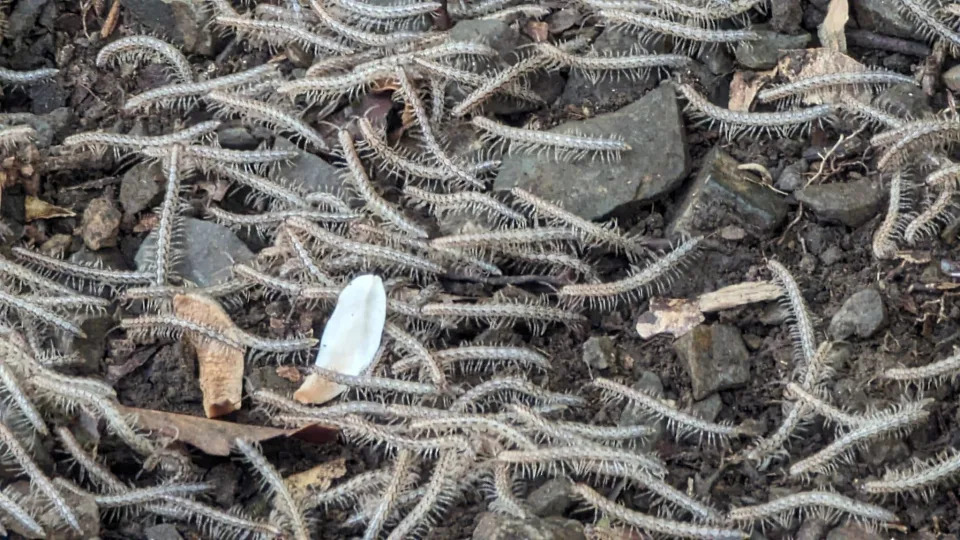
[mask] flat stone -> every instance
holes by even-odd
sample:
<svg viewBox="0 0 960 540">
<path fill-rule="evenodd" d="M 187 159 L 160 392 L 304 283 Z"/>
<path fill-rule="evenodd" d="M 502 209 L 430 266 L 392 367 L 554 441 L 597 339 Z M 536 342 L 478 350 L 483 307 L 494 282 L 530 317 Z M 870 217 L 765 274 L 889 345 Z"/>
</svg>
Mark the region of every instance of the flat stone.
<svg viewBox="0 0 960 540">
<path fill-rule="evenodd" d="M 34 142 L 38 149 L 44 149 L 52 145 L 55 138 L 63 134 L 67 126 L 74 121 L 73 109 L 66 107 L 60 107 L 50 112 L 40 115 L 29 113 L 0 113 L 0 123 L 9 124 L 25 124 L 33 127 L 36 132 Z"/>
<path fill-rule="evenodd" d="M 806 180 L 802 175 L 808 170 L 809 164 L 805 159 L 801 159 L 786 166 L 777 179 L 775 185 L 779 190 L 791 193 L 801 188 L 805 184 Z"/>
<path fill-rule="evenodd" d="M 861 338 L 868 338 L 876 334 L 888 322 L 882 298 L 879 292 L 873 288 L 867 288 L 852 295 L 846 300 L 836 314 L 832 317 L 829 328 L 830 335 L 837 340 L 844 340 L 855 334 Z"/>
<path fill-rule="evenodd" d="M 603 370 L 607 368 L 616 361 L 616 346 L 613 339 L 607 336 L 592 336 L 582 345 L 582 358 L 585 364 L 591 368 Z"/>
<path fill-rule="evenodd" d="M 652 72 L 646 76 L 633 79 L 625 76 L 616 77 L 616 72 L 607 73 L 603 79 L 594 82 L 583 71 L 571 70 L 561 100 L 562 105 L 589 105 L 600 108 L 606 108 L 620 106 L 637 100 L 656 84 L 656 74 Z M 637 44 L 636 35 L 608 26 L 597 38 L 594 44 L 594 50 L 627 55 Z"/>
<path fill-rule="evenodd" d="M 783 34 L 768 30 L 756 30 L 761 36 L 759 40 L 740 43 L 735 50 L 735 55 L 739 63 L 743 66 L 754 70 L 770 69 L 777 65 L 782 50 L 805 49 L 813 37 L 809 34 L 801 34 L 797 35 Z"/>
<path fill-rule="evenodd" d="M 557 517 L 519 519 L 514 517 L 488 512 L 484 512 L 481 516 L 472 538 L 476 540 L 514 540 L 518 539 L 531 540 L 585 540 L 583 525 L 579 521 Z"/>
<path fill-rule="evenodd" d="M 253 136 L 247 128 L 243 126 L 226 126 L 217 130 L 217 139 L 220 145 L 225 148 L 241 150 L 253 150 L 257 148 L 260 142 L 257 138 Z"/>
<path fill-rule="evenodd" d="M 165 181 L 165 177 L 162 166 L 159 162 L 141 162 L 125 172 L 122 178 L 118 198 L 121 206 L 127 215 L 134 215 L 160 202 L 161 184 Z"/>
<path fill-rule="evenodd" d="M 274 148 L 280 150 L 296 150 L 300 154 L 289 163 L 279 163 L 276 176 L 290 181 L 294 184 L 300 185 L 307 192 L 324 191 L 334 193 L 340 192 L 343 185 L 342 170 L 332 165 L 317 155 L 304 151 L 294 144 L 282 138 L 277 138 L 274 144 Z"/>
<path fill-rule="evenodd" d="M 117 245 L 117 236 L 122 215 L 120 211 L 112 200 L 101 197 L 92 200 L 83 212 L 81 224 L 81 236 L 87 248 L 95 251 L 105 247 L 112 247 Z"/>
<path fill-rule="evenodd" d="M 19 0 L 15 5 L 7 19 L 4 34 L 4 38 L 11 40 L 20 39 L 26 37 L 27 33 L 33 30 L 40 15 L 42 10 L 50 0 Z"/>
<path fill-rule="evenodd" d="M 803 9 L 800 0 L 779 0 L 770 4 L 771 9 L 770 22 L 771 28 L 779 32 L 788 33 L 794 33 L 798 31 L 803 17 Z"/>
<path fill-rule="evenodd" d="M 554 478 L 549 480 L 529 494 L 525 501 L 530 511 L 537 516 L 542 517 L 563 515 L 574 502 L 572 488 L 573 483 L 567 478 Z"/>
<path fill-rule="evenodd" d="M 494 187 L 503 191 L 518 186 L 544 198 L 561 202 L 567 210 L 587 219 L 603 217 L 624 204 L 658 198 L 673 191 L 688 174 L 689 164 L 683 123 L 675 93 L 666 85 L 652 91 L 638 101 L 619 110 L 582 121 L 568 122 L 550 131 L 561 133 L 577 131 L 607 135 L 619 134 L 633 149 L 623 153 L 619 161 L 603 164 L 588 160 L 576 162 L 557 162 L 546 156 L 522 154 L 506 157 L 496 177 Z"/>
<path fill-rule="evenodd" d="M 686 366 L 691 379 L 694 400 L 701 400 L 714 392 L 743 386 L 750 378 L 749 355 L 739 330 L 735 327 L 723 324 L 714 324 L 700 326 L 677 340 L 674 346 L 677 353 Z"/>
<path fill-rule="evenodd" d="M 897 116 L 914 119 L 918 119 L 935 115 L 930 104 L 929 99 L 921 89 L 915 85 L 905 83 L 892 86 L 880 93 L 874 100 L 874 105 L 882 108 Z"/>
<path fill-rule="evenodd" d="M 705 399 L 696 402 L 691 405 L 691 413 L 695 416 L 709 422 L 715 421 L 719 414 L 723 406 L 722 400 L 718 393 L 712 393 Z"/>
<path fill-rule="evenodd" d="M 201 3 L 188 0 L 124 0 L 124 6 L 136 20 L 146 27 L 170 38 L 182 46 L 185 52 L 195 53 L 210 56 L 214 54 L 215 39 L 208 23 L 210 10 L 205 9 Z"/>
<path fill-rule="evenodd" d="M 814 212 L 818 218 L 832 222 L 838 222 L 851 227 L 858 227 L 876 216 L 886 195 L 885 191 L 881 185 L 868 179 L 863 179 L 850 182 L 836 182 L 809 186 L 794 193 L 794 197 L 806 207 Z"/>
<path fill-rule="evenodd" d="M 230 278 L 232 265 L 251 260 L 255 256 L 244 243 L 228 228 L 212 222 L 191 218 L 182 219 L 183 227 L 175 239 L 175 243 L 190 248 L 181 250 L 179 259 L 173 270 L 179 276 L 200 287 L 222 283 Z M 156 231 L 152 231 L 142 243 L 135 257 L 138 270 L 144 271 L 152 268 L 152 259 L 156 245 Z"/>
<path fill-rule="evenodd" d="M 899 0 L 852 0 L 851 5 L 856 20 L 861 28 L 883 34 L 914 39 L 918 36 L 918 27 L 901 13 Z"/>
<path fill-rule="evenodd" d="M 668 235 L 686 234 L 691 235 L 710 232 L 729 224 L 736 224 L 759 236 L 772 232 L 784 221 L 788 208 L 783 196 L 751 179 L 749 173 L 737 169 L 739 163 L 728 154 L 717 147 L 706 156 L 697 177 L 686 193 L 668 229 Z"/>
<path fill-rule="evenodd" d="M 78 532 L 64 525 L 63 519 L 53 506 L 45 506 L 43 512 L 37 517 L 37 521 L 45 528 L 48 540 L 83 540 L 98 537 L 100 532 L 100 516 L 99 509 L 93 496 L 89 494 L 78 494 L 63 488 L 60 492 L 65 502 L 72 509 L 80 524 L 82 532 Z"/>
</svg>

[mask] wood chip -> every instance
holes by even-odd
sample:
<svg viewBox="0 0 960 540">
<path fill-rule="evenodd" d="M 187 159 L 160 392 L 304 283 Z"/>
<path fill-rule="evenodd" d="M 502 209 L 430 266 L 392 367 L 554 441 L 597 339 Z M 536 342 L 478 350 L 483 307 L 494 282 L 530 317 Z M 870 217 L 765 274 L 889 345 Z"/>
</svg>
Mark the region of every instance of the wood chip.
<svg viewBox="0 0 960 540">
<path fill-rule="evenodd" d="M 236 411 L 241 407 L 244 366 L 244 350 L 229 346 L 221 342 L 197 336 L 187 331 L 184 336 L 196 350 L 199 367 L 199 381 L 203 396 L 203 407 L 208 418 L 218 417 Z M 228 337 L 235 338 L 239 333 L 237 327 L 219 304 L 214 300 L 199 294 L 183 294 L 174 296 L 173 303 L 174 313 L 181 318 L 215 328 Z"/>
<path fill-rule="evenodd" d="M 820 42 L 824 48 L 845 53 L 847 49 L 846 38 L 844 28 L 849 18 L 849 11 L 848 0 L 831 0 L 824 20 L 818 28 L 818 34 Z"/>
<path fill-rule="evenodd" d="M 782 292 L 778 286 L 768 281 L 761 281 L 757 282 L 746 282 L 725 287 L 715 291 L 703 294 L 697 300 L 701 312 L 708 313 L 730 309 L 753 303 L 763 302 L 775 300 L 781 296 Z"/>
<path fill-rule="evenodd" d="M 648 311 L 640 316 L 635 328 L 642 339 L 647 339 L 660 334 L 668 334 L 678 337 L 685 335 L 705 320 L 704 314 L 734 308 L 753 303 L 775 300 L 781 296 L 781 288 L 770 282 L 763 281 L 759 282 L 747 282 L 725 287 L 716 291 L 704 294 L 694 300 L 657 298 L 651 299 Z"/>
</svg>

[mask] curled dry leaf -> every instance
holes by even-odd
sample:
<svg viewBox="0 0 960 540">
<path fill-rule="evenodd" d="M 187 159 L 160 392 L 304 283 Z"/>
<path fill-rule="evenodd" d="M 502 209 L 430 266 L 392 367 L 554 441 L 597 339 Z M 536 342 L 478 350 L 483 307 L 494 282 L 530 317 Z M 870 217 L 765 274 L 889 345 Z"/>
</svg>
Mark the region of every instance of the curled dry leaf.
<svg viewBox="0 0 960 540">
<path fill-rule="evenodd" d="M 380 345 L 386 316 L 386 294 L 381 277 L 373 275 L 362 275 L 351 281 L 340 293 L 337 304 L 324 330 L 315 365 L 330 370 L 347 375 L 358 376 L 370 366 Z M 344 386 L 324 380 L 315 374 L 310 374 L 293 397 L 303 403 L 323 403 L 332 399 L 345 390 Z"/>
<path fill-rule="evenodd" d="M 225 456 L 230 455 L 233 441 L 238 438 L 255 442 L 260 442 L 278 437 L 292 437 L 315 444 L 327 443 L 336 440 L 337 433 L 336 429 L 317 424 L 295 429 L 286 429 L 229 422 L 182 414 L 123 406 L 119 406 L 121 412 L 136 419 L 137 426 L 156 435 L 189 444 L 210 455 Z"/>
<path fill-rule="evenodd" d="M 27 222 L 38 220 L 66 217 L 73 217 L 77 214 L 68 209 L 53 205 L 34 196 L 27 196 L 25 200 L 25 218 Z"/>
<path fill-rule="evenodd" d="M 852 73 L 867 70 L 866 66 L 842 52 L 824 48 L 816 48 L 793 52 L 783 56 L 778 65 L 779 72 L 790 82 L 798 80 L 836 73 Z M 801 102 L 806 105 L 818 105 L 830 102 L 837 102 L 844 96 L 855 97 L 869 103 L 872 97 L 872 93 L 848 87 L 831 87 L 815 92 L 805 93 Z"/>
<path fill-rule="evenodd" d="M 241 405 L 244 367 L 244 351 L 217 341 L 200 338 L 187 331 L 184 335 L 196 350 L 199 367 L 199 381 L 203 396 L 203 407 L 208 419 L 224 415 L 239 409 Z M 182 318 L 215 328 L 230 338 L 240 332 L 220 305 L 214 300 L 199 294 L 182 294 L 174 297 L 173 302 L 174 313 Z"/>
</svg>

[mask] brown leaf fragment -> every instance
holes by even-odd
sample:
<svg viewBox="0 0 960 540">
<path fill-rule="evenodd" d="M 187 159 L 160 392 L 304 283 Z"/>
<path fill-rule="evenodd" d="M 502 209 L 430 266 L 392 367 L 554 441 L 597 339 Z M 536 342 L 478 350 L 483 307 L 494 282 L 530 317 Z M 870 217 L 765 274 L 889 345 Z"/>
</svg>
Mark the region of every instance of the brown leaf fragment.
<svg viewBox="0 0 960 540">
<path fill-rule="evenodd" d="M 760 72 L 745 72 L 739 71 L 735 72 L 730 83 L 730 94 L 728 104 L 728 109 L 736 111 L 749 111 L 755 97 L 761 87 L 768 82 L 775 76 L 777 70 L 776 67 L 770 71 Z"/>
<path fill-rule="evenodd" d="M 184 336 L 196 350 L 199 367 L 199 381 L 203 395 L 203 407 L 208 419 L 224 415 L 239 409 L 241 405 L 244 368 L 244 350 L 229 346 L 220 341 L 203 338 L 187 331 Z M 181 294 L 174 297 L 173 302 L 174 314 L 180 317 L 221 331 L 226 337 L 235 339 L 239 332 L 232 320 L 215 300 L 198 294 Z"/>
<path fill-rule="evenodd" d="M 336 439 L 336 429 L 318 424 L 312 425 L 297 429 L 285 429 L 208 419 L 203 417 L 123 406 L 119 406 L 122 413 L 136 417 L 136 422 L 139 427 L 160 436 L 189 444 L 210 455 L 225 456 L 230 454 L 234 439 L 239 438 L 255 442 L 260 442 L 279 437 L 293 437 L 315 444 L 331 442 Z"/>
<path fill-rule="evenodd" d="M 536 42 L 545 42 L 549 37 L 549 27 L 548 23 L 539 21 L 531 21 L 533 20 L 527 22 L 524 28 L 524 33 L 526 34 Z"/>
<path fill-rule="evenodd" d="M 782 293 L 779 287 L 768 281 L 746 282 L 728 286 L 712 292 L 702 294 L 697 301 L 700 311 L 707 313 L 730 309 L 753 303 L 776 300 Z"/>
<path fill-rule="evenodd" d="M 73 217 L 77 214 L 68 209 L 56 206 L 40 199 L 34 196 L 27 196 L 25 200 L 25 218 L 27 222 L 38 220 L 66 217 Z"/>
<path fill-rule="evenodd" d="M 790 82 L 835 73 L 853 73 L 867 70 L 866 66 L 842 52 L 824 48 L 817 48 L 798 51 L 783 56 L 778 64 L 779 72 Z M 805 94 L 801 103 L 808 105 L 818 105 L 829 102 L 837 102 L 844 96 L 855 97 L 865 102 L 869 103 L 872 97 L 872 93 L 849 87 L 838 86 L 823 89 Z"/>
<path fill-rule="evenodd" d="M 849 11 L 848 0 L 831 0 L 824 20 L 818 28 L 818 34 L 820 42 L 824 48 L 841 52 L 846 52 L 847 46 L 844 28 L 849 18 Z"/>
<path fill-rule="evenodd" d="M 289 365 L 285 365 L 276 367 L 276 375 L 293 383 L 300 383 L 303 378 L 301 373 L 295 366 Z"/>
<path fill-rule="evenodd" d="M 649 311 L 641 315 L 635 328 L 642 339 L 648 339 L 658 334 L 667 333 L 679 338 L 703 322 L 705 319 L 695 301 L 684 299 L 669 299 L 657 297 L 650 300 Z"/>
<path fill-rule="evenodd" d="M 284 479 L 288 488 L 296 499 L 300 499 L 312 492 L 321 492 L 329 489 L 333 481 L 344 476 L 347 472 L 345 458 L 341 457 L 315 466 L 305 471 L 291 475 Z"/>
</svg>

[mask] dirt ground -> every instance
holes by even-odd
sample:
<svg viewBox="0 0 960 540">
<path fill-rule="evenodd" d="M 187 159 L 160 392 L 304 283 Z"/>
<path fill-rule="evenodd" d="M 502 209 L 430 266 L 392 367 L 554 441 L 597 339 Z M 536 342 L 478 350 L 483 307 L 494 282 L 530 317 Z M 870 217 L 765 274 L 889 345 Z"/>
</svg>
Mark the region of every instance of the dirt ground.
<svg viewBox="0 0 960 540">
<path fill-rule="evenodd" d="M 773 258 L 791 269 L 816 320 L 817 338 L 825 338 L 831 318 L 852 294 L 871 287 L 880 291 L 887 317 L 885 326 L 869 338 L 852 337 L 840 344 L 849 352 L 827 384 L 828 395 L 855 412 L 899 402 L 906 390 L 881 379 L 882 370 L 897 365 L 918 365 L 949 356 L 957 343 L 959 306 L 952 279 L 939 271 L 941 261 L 958 259 L 955 233 L 919 244 L 908 258 L 879 262 L 871 252 L 871 240 L 884 211 L 855 228 L 820 218 L 788 196 L 790 207 L 783 224 L 770 233 L 714 242 L 664 296 L 680 299 L 745 281 L 770 279 L 764 261 Z M 18 33 L 0 43 L 0 65 L 16 69 L 60 68 L 56 81 L 25 89 L 4 87 L 0 113 L 62 114 L 62 122 L 53 126 L 52 144 L 7 156 L 2 163 L 5 179 L 0 215 L 11 233 L 4 235 L 4 247 L 60 242 L 67 255 L 83 250 L 79 218 L 92 199 L 116 193 L 130 163 L 111 157 L 75 160 L 64 158 L 57 144 L 70 134 L 99 129 L 157 134 L 167 132 L 183 119 L 169 114 L 127 115 L 118 110 L 125 97 L 156 85 L 165 75 L 155 66 L 133 69 L 100 69 L 93 60 L 101 46 L 115 37 L 139 33 L 143 27 L 130 10 L 121 6 L 118 22 L 109 39 L 99 37 L 110 6 L 98 14 L 84 2 L 16 0 L 8 10 L 23 14 L 25 4 L 41 6 L 17 22 Z M 641 339 L 635 329 L 636 319 L 648 307 L 645 302 L 608 310 L 590 310 L 588 328 L 551 328 L 541 337 L 520 331 L 518 339 L 549 354 L 554 369 L 534 379 L 552 390 L 597 397 L 582 387 L 598 373 L 583 362 L 581 346 L 591 336 L 610 336 L 616 344 L 616 357 L 602 376 L 631 381 L 650 371 L 661 379 L 665 396 L 684 408 L 694 403 L 689 376 L 670 336 Z M 93 355 L 78 373 L 112 379 L 122 404 L 141 408 L 202 415 L 196 360 L 187 344 L 167 342 L 130 346 L 114 328 L 84 353 Z M 738 328 L 749 351 L 749 383 L 720 393 L 719 419 L 737 424 L 754 419 L 766 434 L 781 422 L 782 386 L 793 365 L 791 331 L 775 305 L 764 303 L 708 314 L 705 324 L 721 323 Z M 799 489 L 800 484 L 785 479 L 785 462 L 760 471 L 750 464 L 724 461 L 746 444 L 735 440 L 730 447 L 682 444 L 664 436 L 654 449 L 668 463 L 671 486 L 691 486 L 719 508 L 764 501 Z M 933 456 L 960 443 L 955 384 L 949 381 L 928 391 L 937 400 L 929 421 L 900 440 L 879 443 L 821 481 L 848 495 L 856 495 L 855 480 L 881 476 L 885 469 Z M 829 127 L 791 138 L 760 137 L 724 142 L 715 130 L 686 125 L 693 179 L 710 149 L 719 144 L 740 162 L 759 164 L 775 174 L 803 156 L 811 158 L 803 177 L 813 177 L 820 164 L 815 154 L 829 150 L 842 130 Z M 960 503 L 953 488 L 946 485 L 926 503 L 890 498 L 883 505 L 900 515 L 904 527 L 887 532 L 898 538 L 946 538 L 960 534 Z M 263 443 L 264 454 L 286 476 L 343 456 L 349 476 L 379 466 L 378 454 L 340 444 L 315 445 L 283 439 Z M 217 484 L 215 500 L 226 507 L 239 504 L 250 510 L 267 504 L 255 478 L 234 460 L 190 452 L 201 478 Z M 222 74 L 267 60 L 269 52 L 229 44 L 228 37 L 215 45 L 213 54 L 189 54 L 191 64 Z M 662 238 L 685 193 L 682 188 L 639 209 L 625 225 L 632 233 Z M 436 539 L 471 537 L 487 501 L 474 492 L 456 504 L 427 536 Z M 134 255 L 147 232 L 138 216 L 123 215 L 117 245 L 89 255 L 121 268 L 135 268 Z M 925 58 L 851 44 L 849 55 L 866 64 L 906 72 L 923 65 Z M 259 298 L 234 317 L 243 328 L 266 327 L 270 314 L 288 309 L 282 302 Z M 753 538 L 822 538 L 832 529 L 807 518 L 788 528 L 754 532 Z M 789 445 L 791 456 L 809 456 L 832 438 L 832 428 L 817 422 Z M 862 152 L 829 160 L 827 182 L 847 182 L 851 172 L 867 175 L 870 165 Z M 114 472 L 135 477 L 140 469 L 137 460 L 126 448 L 108 443 L 99 452 Z M 73 211 L 76 216 L 26 221 L 22 205 L 30 196 Z M 103 537 L 143 538 L 146 524 L 140 518 L 104 521 Z M 287 393 L 296 386 L 275 375 L 276 366 L 263 364 L 246 375 L 256 384 Z M 594 399 L 572 419 L 601 424 L 616 423 L 620 413 Z M 350 537 L 336 525 L 349 513 L 333 509 L 319 517 L 318 538 Z M 815 29 L 826 2 L 801 2 L 803 30 Z M 268 424 L 263 413 L 246 407 L 228 418 L 239 423 Z M 532 115 L 558 121 L 572 117 L 570 109 L 552 104 Z M 622 275 L 625 263 L 611 258 L 600 265 L 604 276 Z M 936 109 L 947 103 L 947 90 L 939 83 L 933 95 L 923 97 Z M 722 94 L 734 72 L 747 69 L 737 65 L 712 83 Z M 590 524 L 593 513 L 574 507 L 566 515 Z M 200 216 L 203 194 L 197 191 L 186 214 Z M 647 501 L 639 495 L 626 499 L 642 510 Z M 593 114 L 617 108 L 611 103 L 598 103 Z M 196 537 L 197 531 L 178 525 L 183 538 Z M 857 139 L 863 148 L 868 134 Z"/>
</svg>

